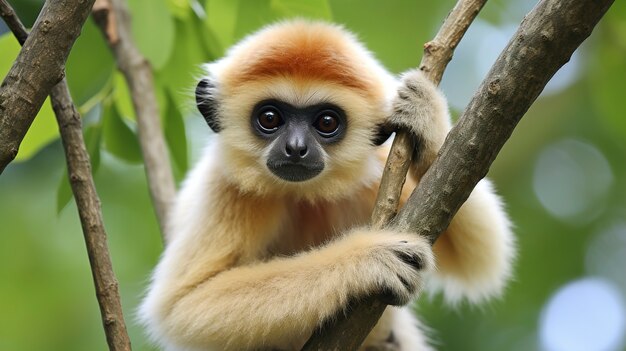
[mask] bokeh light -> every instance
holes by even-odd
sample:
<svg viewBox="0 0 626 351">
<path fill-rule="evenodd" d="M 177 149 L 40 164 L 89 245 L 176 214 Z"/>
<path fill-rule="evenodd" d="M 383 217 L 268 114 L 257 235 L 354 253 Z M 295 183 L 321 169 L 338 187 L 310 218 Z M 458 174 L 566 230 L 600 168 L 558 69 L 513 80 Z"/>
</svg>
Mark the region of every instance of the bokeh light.
<svg viewBox="0 0 626 351">
<path fill-rule="evenodd" d="M 533 179 L 533 188 L 536 196 L 547 211 L 557 218 L 574 223 L 586 223 L 597 216 L 602 208 L 604 199 L 613 182 L 613 174 L 608 162 L 602 153 L 594 146 L 586 142 L 575 139 L 563 139 L 546 147 L 539 156 L 535 164 Z"/>
<path fill-rule="evenodd" d="M 540 322 L 540 341 L 542 349 L 548 351 L 606 351 L 621 350 L 624 345 L 624 334 L 626 327 L 626 318 L 623 298 L 616 286 L 609 281 L 599 278 L 585 278 L 566 285 L 557 291 L 551 298 L 542 311 Z"/>
<path fill-rule="evenodd" d="M 622 218 L 595 235 L 588 247 L 585 262 L 586 269 L 589 274 L 604 277 L 616 283 L 621 290 L 622 294 L 626 295 L 626 275 L 625 271 L 626 263 L 626 221 Z"/>
</svg>

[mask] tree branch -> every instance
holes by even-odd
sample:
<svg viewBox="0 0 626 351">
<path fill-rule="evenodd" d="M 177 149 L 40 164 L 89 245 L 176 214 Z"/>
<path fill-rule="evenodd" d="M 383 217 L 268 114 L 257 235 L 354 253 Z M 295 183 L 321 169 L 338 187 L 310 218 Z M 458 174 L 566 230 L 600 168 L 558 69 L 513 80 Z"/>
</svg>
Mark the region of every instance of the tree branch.
<svg viewBox="0 0 626 351">
<path fill-rule="evenodd" d="M 33 27 L 32 31 L 14 63 L 0 86 L 0 175 L 4 169 L 16 156 L 21 142 L 40 108 L 53 86 L 64 78 L 64 65 L 73 44 L 80 33 L 82 27 L 92 7 L 94 0 L 48 0 L 44 5 Z M 13 26 L 8 21 L 6 25 Z"/>
<path fill-rule="evenodd" d="M 107 237 L 102 218 L 100 202 L 92 176 L 90 159 L 84 143 L 80 116 L 71 99 L 65 79 L 54 87 L 51 93 L 52 106 L 56 116 L 66 156 L 68 175 L 80 218 L 101 314 L 102 321 L 108 344 L 110 350 L 131 351 L 130 341 L 126 328 L 118 288 L 118 282 L 114 274 L 107 243 Z"/>
<path fill-rule="evenodd" d="M 141 54 L 133 42 L 130 26 L 130 15 L 123 0 L 97 0 L 94 6 L 93 13 L 94 20 L 100 28 L 114 54 L 119 69 L 124 75 L 129 86 L 134 107 L 137 117 L 138 135 L 143 157 L 150 192 L 162 233 L 165 242 L 165 229 L 168 212 L 176 192 L 169 156 L 161 127 L 157 102 L 154 87 L 152 70 L 149 63 Z"/>
<path fill-rule="evenodd" d="M 302 350 L 306 351 L 321 350 L 356 350 L 374 326 L 386 308 L 385 304 L 372 297 L 360 303 L 349 312 L 339 315 L 336 320 L 326 325 L 314 333 Z M 487 0 L 459 0 L 447 17 L 434 39 L 424 45 L 424 55 L 420 64 L 420 68 L 430 80 L 438 85 L 457 45 Z M 407 132 L 403 131 L 397 131 L 385 167 L 370 223 L 373 228 L 380 228 L 385 227 L 395 215 L 398 208 L 401 191 L 410 165 L 412 152 L 414 147 Z"/>
<path fill-rule="evenodd" d="M 568 61 L 574 51 L 591 33 L 596 24 L 612 4 L 614 0 L 579 1 L 574 0 L 542 0 L 525 18 L 505 49 L 499 57 L 460 118 L 448 135 L 438 157 L 424 176 L 406 204 L 389 225 L 400 231 L 414 231 L 434 242 L 445 229 L 458 209 L 467 198 L 479 180 L 485 176 L 491 164 L 521 118 L 559 68 Z M 333 342 L 328 340 L 320 346 L 305 346 L 305 350 L 354 350 L 354 335 L 345 332 L 351 323 L 373 326 L 385 306 L 372 299 L 367 299 L 355 307 L 354 315 L 359 315 L 364 320 L 356 321 L 340 317 L 341 325 L 337 326 L 330 324 L 322 329 L 330 334 L 323 336 L 327 339 L 338 339 Z"/>
<path fill-rule="evenodd" d="M 101 313 L 103 325 L 110 350 L 131 350 L 130 341 L 126 329 L 118 289 L 118 284 L 113 271 L 106 240 L 106 234 L 101 213 L 100 203 L 92 177 L 90 159 L 84 143 L 81 124 L 81 118 L 71 99 L 68 87 L 65 78 L 54 87 L 50 94 L 54 111 L 56 115 L 66 156 L 69 178 L 74 196 L 76 200 L 89 258 L 98 301 Z M 6 0 L 0 0 L 0 14 L 16 37 L 22 45 L 28 36 L 28 32 Z"/>
</svg>

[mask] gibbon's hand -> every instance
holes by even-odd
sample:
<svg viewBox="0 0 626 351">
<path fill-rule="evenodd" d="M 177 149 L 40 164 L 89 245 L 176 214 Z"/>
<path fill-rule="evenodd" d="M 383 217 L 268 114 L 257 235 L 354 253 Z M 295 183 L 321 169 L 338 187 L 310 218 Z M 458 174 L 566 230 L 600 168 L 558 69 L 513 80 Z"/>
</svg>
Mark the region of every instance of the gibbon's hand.
<svg viewBox="0 0 626 351">
<path fill-rule="evenodd" d="M 444 141 L 450 126 L 448 110 L 445 98 L 436 86 L 425 77 L 421 71 L 415 69 L 403 73 L 397 94 L 392 101 L 391 114 L 388 119 L 389 125 L 396 129 L 400 128 L 405 129 L 411 134 L 415 147 L 413 161 L 417 166 L 418 178 L 423 174 L 435 157 Z"/>
<path fill-rule="evenodd" d="M 405 305 L 418 295 L 422 285 L 422 273 L 433 268 L 435 264 L 432 250 L 427 240 L 414 234 L 406 233 L 396 233 L 388 231 L 380 231 L 366 230 L 348 235 L 347 240 L 352 241 L 355 247 L 362 246 L 362 252 L 355 255 L 362 257 L 355 273 L 363 280 L 362 286 L 370 287 L 369 294 L 377 297 L 387 304 L 397 306 Z"/>
</svg>

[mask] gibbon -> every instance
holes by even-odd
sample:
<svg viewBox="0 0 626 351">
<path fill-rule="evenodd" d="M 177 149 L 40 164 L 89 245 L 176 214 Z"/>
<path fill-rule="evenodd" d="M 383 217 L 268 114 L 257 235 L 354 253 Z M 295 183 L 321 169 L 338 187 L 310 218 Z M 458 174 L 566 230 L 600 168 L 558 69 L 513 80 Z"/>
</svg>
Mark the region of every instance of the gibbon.
<svg viewBox="0 0 626 351">
<path fill-rule="evenodd" d="M 138 313 L 152 338 L 166 350 L 299 350 L 318 325 L 346 309 L 353 300 L 374 294 L 390 305 L 364 343 L 362 349 L 430 350 L 426 337 L 408 305 L 422 288 L 442 292 L 448 301 L 478 302 L 500 294 L 510 273 L 515 247 L 509 221 L 500 201 L 489 182 L 482 179 L 432 249 L 427 240 L 414 234 L 367 228 L 389 147 L 380 145 L 395 127 L 408 129 L 418 145 L 402 197 L 403 203 L 437 154 L 451 125 L 445 98 L 417 69 L 396 77 L 387 71 L 353 35 L 339 26 L 321 22 L 294 20 L 271 25 L 248 37 L 228 51 L 225 57 L 209 65 L 195 92 L 198 108 L 215 134 L 200 160 L 185 180 L 170 217 L 167 230 L 168 242 Z"/>
</svg>

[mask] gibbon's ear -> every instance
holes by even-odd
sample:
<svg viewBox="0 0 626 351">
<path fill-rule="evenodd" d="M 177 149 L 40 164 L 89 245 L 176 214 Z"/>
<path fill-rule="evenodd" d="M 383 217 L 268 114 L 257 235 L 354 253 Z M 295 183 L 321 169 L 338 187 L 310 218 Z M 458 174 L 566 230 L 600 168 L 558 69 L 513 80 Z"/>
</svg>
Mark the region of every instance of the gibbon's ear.
<svg viewBox="0 0 626 351">
<path fill-rule="evenodd" d="M 196 101 L 198 109 L 203 116 L 209 126 L 215 133 L 219 133 L 221 130 L 220 122 L 218 119 L 218 111 L 217 100 L 215 95 L 216 91 L 216 86 L 210 79 L 202 79 L 198 84 L 195 91 L 196 97 Z"/>
<path fill-rule="evenodd" d="M 372 142 L 375 146 L 379 146 L 381 145 L 388 140 L 392 133 L 395 132 L 395 128 L 391 125 L 389 123 L 385 123 L 385 124 L 378 125 L 377 128 L 376 132 L 372 140 Z"/>
</svg>

